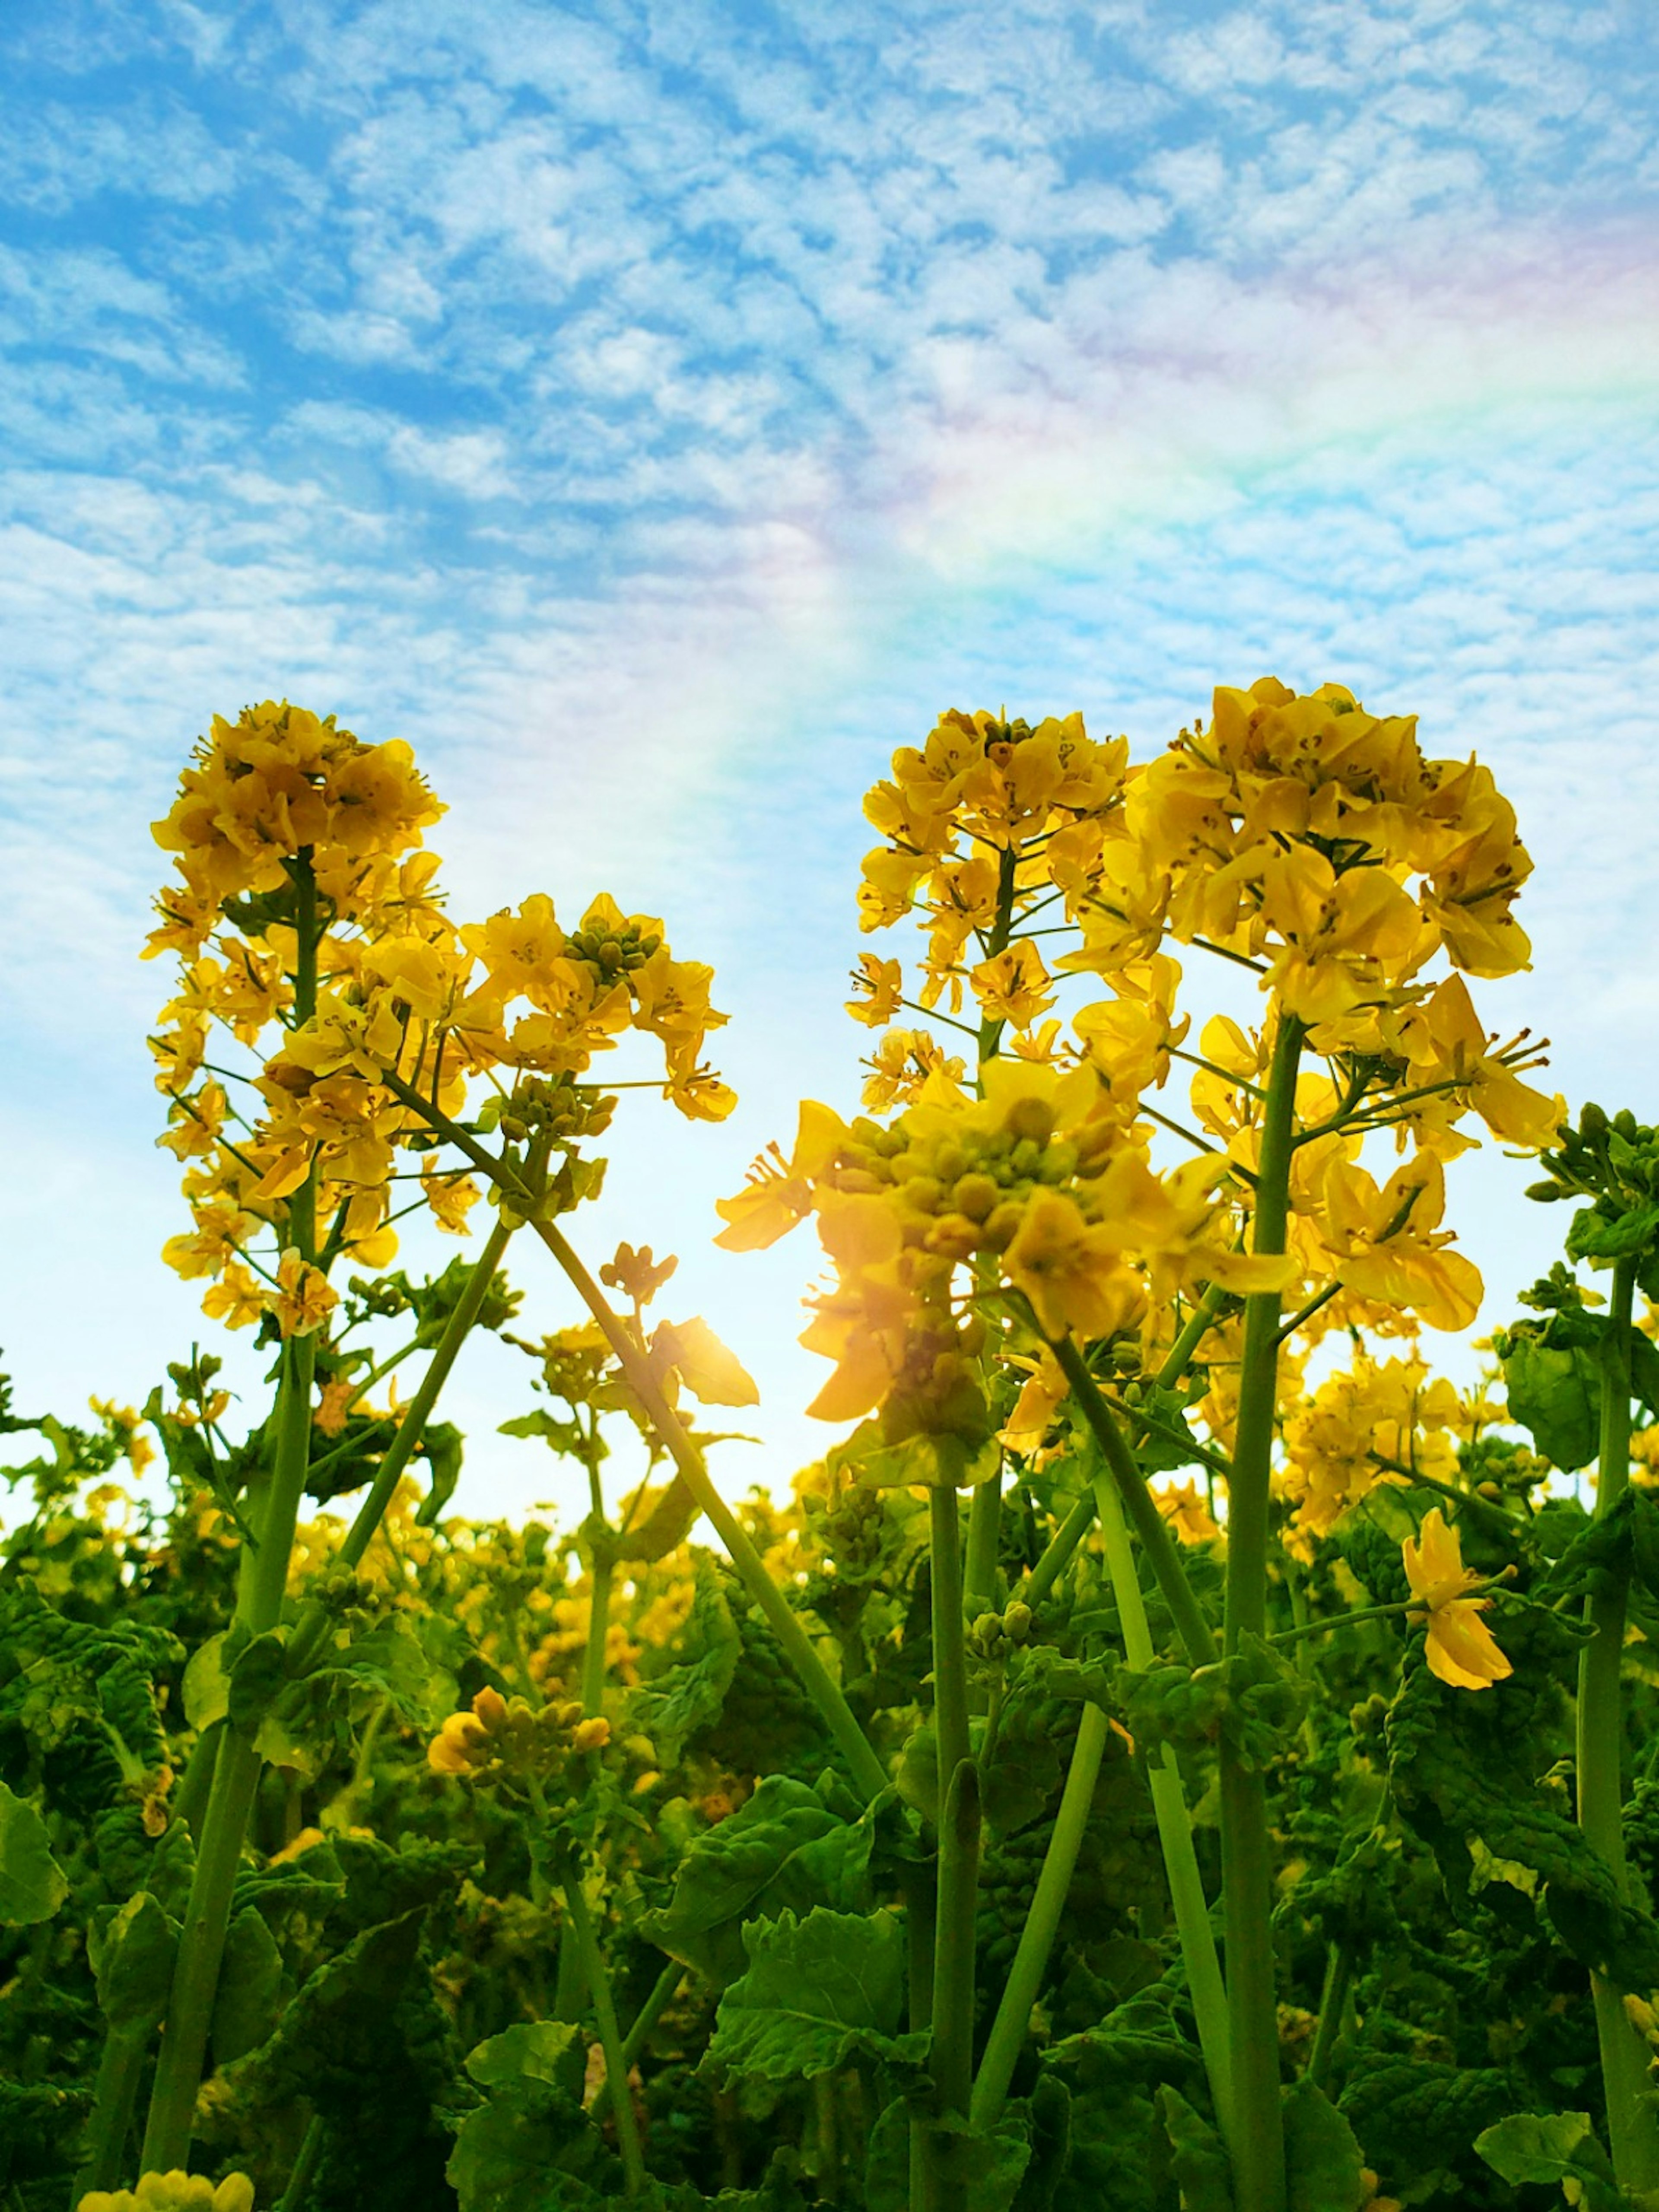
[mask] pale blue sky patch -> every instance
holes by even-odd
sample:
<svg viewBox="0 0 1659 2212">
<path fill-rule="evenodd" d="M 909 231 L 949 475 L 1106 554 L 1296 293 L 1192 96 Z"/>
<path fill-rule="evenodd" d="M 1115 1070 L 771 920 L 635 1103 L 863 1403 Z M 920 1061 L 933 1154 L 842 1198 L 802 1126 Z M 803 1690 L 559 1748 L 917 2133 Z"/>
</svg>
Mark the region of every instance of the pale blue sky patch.
<svg viewBox="0 0 1659 2212">
<path fill-rule="evenodd" d="M 147 832 L 210 714 L 280 693 L 416 745 L 453 811 L 437 833 L 459 909 L 481 912 L 544 886 L 572 914 L 599 888 L 668 917 L 677 949 L 715 961 L 740 1115 L 716 1131 L 631 1109 L 591 1252 L 623 1236 L 684 1254 L 670 1306 L 705 1311 L 767 1385 L 755 1471 L 782 1477 L 825 1440 L 799 1417 L 820 1367 L 792 1344 L 811 1254 L 799 1239 L 746 1261 L 710 1250 L 711 1206 L 808 1091 L 850 1105 L 866 1039 L 841 1016 L 864 787 L 949 704 L 1066 711 L 1155 749 L 1224 682 L 1343 680 L 1377 708 L 1419 711 L 1431 751 L 1483 753 L 1516 800 L 1540 872 L 1523 903 L 1536 970 L 1476 994 L 1493 1025 L 1551 1032 L 1564 1086 L 1656 1115 L 1649 850 L 1659 817 L 1654 556 L 1659 495 L 1654 20 L 1638 6 L 1351 0 L 1324 6 L 556 6 L 15 0 L 0 25 L 0 574 L 9 1249 L 0 1332 L 24 1399 L 72 1409 L 93 1389 L 134 1396 L 206 1326 L 153 1255 L 181 1220 L 142 1041 L 164 978 L 132 958 L 161 868 Z M 1492 1318 L 1541 1261 L 1552 1218 L 1520 1206 L 1517 1170 L 1489 1150 L 1458 1168 L 1469 1249 L 1490 1275 Z M 460 1386 L 479 1504 L 543 1494 L 544 1469 L 486 1431 L 509 1407 L 492 1372 Z M 540 1326 L 567 1317 L 554 1284 L 525 1263 Z"/>
</svg>

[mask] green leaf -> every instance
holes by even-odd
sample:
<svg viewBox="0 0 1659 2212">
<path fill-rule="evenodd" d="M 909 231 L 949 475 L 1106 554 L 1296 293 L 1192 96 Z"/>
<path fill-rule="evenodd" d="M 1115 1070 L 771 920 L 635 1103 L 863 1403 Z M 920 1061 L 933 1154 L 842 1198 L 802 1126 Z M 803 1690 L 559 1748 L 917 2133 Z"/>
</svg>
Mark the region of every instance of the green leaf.
<svg viewBox="0 0 1659 2212">
<path fill-rule="evenodd" d="M 963 2212 L 1012 2212 L 1032 2155 L 1027 2108 L 1023 2102 L 1011 2104 L 994 2130 L 980 2132 L 959 2123 L 951 2130 L 962 2189 L 951 2201 L 962 2206 Z M 864 2179 L 866 2212 L 909 2212 L 909 2107 L 902 2098 L 892 2100 L 883 2111 L 870 2137 Z"/>
<path fill-rule="evenodd" d="M 701 1511 L 696 1497 L 683 1476 L 677 1472 L 643 1518 L 624 1531 L 617 1541 L 617 1555 L 619 1559 L 649 1563 L 660 1559 L 684 1541 Z"/>
<path fill-rule="evenodd" d="M 769 1775 L 740 1810 L 692 1841 L 680 1861 L 670 1905 L 645 1915 L 640 1925 L 647 1940 L 721 1986 L 742 1974 L 746 1962 L 739 1924 L 771 1884 L 780 1884 L 781 1903 L 790 1902 L 796 1879 L 787 1871 L 797 1856 L 848 1829 L 813 1790 L 786 1776 Z"/>
<path fill-rule="evenodd" d="M 270 1630 L 252 1639 L 238 1652 L 229 1668 L 227 1716 L 230 1726 L 242 1735 L 254 1735 L 285 1686 L 285 1641 L 281 1632 Z"/>
<path fill-rule="evenodd" d="M 1502 2179 L 1513 2185 L 1556 2182 L 1577 2185 L 1568 2194 L 1570 2201 L 1585 2207 L 1585 2212 L 1617 2212 L 1624 2199 L 1615 2184 L 1613 2166 L 1594 2133 L 1588 2112 L 1571 2112 L 1553 2115 L 1513 2115 L 1485 2130 L 1474 2141 L 1474 2149 Z"/>
<path fill-rule="evenodd" d="M 621 2197 L 621 2168 L 581 2106 L 586 2040 L 574 2024 L 538 2022 L 518 2024 L 476 2048 L 465 2061 L 467 2071 L 486 2093 L 486 2104 L 464 2120 L 445 2171 L 459 2197 L 460 2212 L 594 2212 Z"/>
<path fill-rule="evenodd" d="M 142 1890 L 128 1899 L 106 1927 L 98 1945 L 94 1961 L 99 2006 L 111 2031 L 131 2028 L 149 2029 L 159 2024 L 167 2007 L 176 1951 L 176 1935 L 156 1897 Z"/>
<path fill-rule="evenodd" d="M 1659 1201 L 1637 1205 L 1608 1218 L 1599 1206 L 1575 1213 L 1570 1225 L 1565 1247 L 1570 1258 L 1611 1261 L 1643 1252 L 1659 1232 Z"/>
<path fill-rule="evenodd" d="M 1509 1348 L 1503 1362 L 1510 1415 L 1530 1431 L 1539 1451 L 1563 1472 L 1575 1472 L 1596 1456 L 1599 1437 L 1601 1378 L 1599 1362 L 1594 1350 L 1579 1346 L 1555 1348 L 1518 1329 L 1508 1338 Z"/>
<path fill-rule="evenodd" d="M 262 1914 L 250 1905 L 237 1914 L 228 1932 L 211 2022 L 211 2044 L 215 2065 L 228 2065 L 266 2040 L 275 2029 L 283 2005 L 283 1963 L 281 1953 Z"/>
<path fill-rule="evenodd" d="M 716 2079 L 736 2077 L 781 2083 L 831 2073 L 857 2057 L 919 2062 L 927 2047 L 925 2035 L 899 2035 L 905 1988 L 905 1939 L 898 1919 L 887 1911 L 857 1917 L 819 1907 L 799 1921 L 787 1911 L 776 1921 L 752 1923 L 743 1931 L 750 1969 L 720 1999 L 715 2030 L 702 2067 Z"/>
<path fill-rule="evenodd" d="M 1285 2092 L 1283 2099 L 1289 2212 L 1358 2212 L 1370 2194 L 1358 2142 L 1350 2124 L 1317 2086 L 1304 2077 Z"/>
<path fill-rule="evenodd" d="M 696 1592 L 689 1617 L 670 1648 L 670 1664 L 641 1683 L 629 1700 L 629 1729 L 650 1737 L 661 1763 L 672 1763 L 688 1737 L 719 1717 L 743 1644 L 715 1571 L 706 1562 L 699 1562 Z"/>
<path fill-rule="evenodd" d="M 222 1632 L 207 1640 L 192 1653 L 184 1672 L 182 1690 L 185 1717 L 192 1729 L 201 1733 L 227 1717 L 229 1706 L 229 1672 L 223 1652 L 228 1632 Z"/>
<path fill-rule="evenodd" d="M 0 1924 L 16 1926 L 33 1924 L 53 1917 L 68 1895 L 68 1879 L 52 1855 L 46 1825 L 33 1808 L 0 1783 Z"/>
<path fill-rule="evenodd" d="M 550 2021 L 519 2023 L 476 2047 L 465 2062 L 467 2073 L 482 2088 L 493 2089 L 522 2082 L 538 2082 L 580 2100 L 586 2062 L 586 2039 L 575 2024 Z"/>
<path fill-rule="evenodd" d="M 1234 2212 L 1230 2161 L 1218 2134 L 1175 2089 L 1166 2085 L 1158 2091 L 1158 2099 L 1172 2151 L 1171 2168 L 1180 2187 L 1182 2212 Z"/>
<path fill-rule="evenodd" d="M 859 1484 L 878 1489 L 914 1486 L 975 1487 L 992 1479 L 1000 1468 L 1001 1448 L 994 1437 L 970 1439 L 957 1434 L 916 1433 L 895 1444 L 884 1442 L 879 1422 L 864 1422 L 844 1443 L 831 1449 L 824 1462 L 830 1474 L 849 1473 Z"/>
<path fill-rule="evenodd" d="M 461 1430 L 451 1424 L 428 1424 L 422 1431 L 420 1449 L 428 1463 L 430 1486 L 415 1516 L 418 1527 L 434 1527 L 457 1486 L 463 1465 L 464 1440 Z"/>
</svg>

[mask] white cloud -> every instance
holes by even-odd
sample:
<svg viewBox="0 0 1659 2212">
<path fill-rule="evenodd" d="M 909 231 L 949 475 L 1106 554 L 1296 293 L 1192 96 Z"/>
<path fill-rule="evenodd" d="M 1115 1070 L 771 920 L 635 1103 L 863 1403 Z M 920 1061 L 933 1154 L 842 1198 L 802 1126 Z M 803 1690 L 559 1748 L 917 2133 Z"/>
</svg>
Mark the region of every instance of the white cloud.
<svg viewBox="0 0 1659 2212">
<path fill-rule="evenodd" d="M 597 23 L 541 6 L 285 4 L 220 14 L 169 5 L 64 10 L 27 57 L 27 112 L 0 159 L 18 220 L 0 266 L 14 358 L 0 400 L 0 617 L 9 642 L 0 896 L 21 1106 L 45 1118 L 65 1080 L 90 1102 L 47 1172 L 64 1284 L 96 1267 L 106 1224 L 72 1193 L 142 1158 L 145 1200 L 116 1271 L 142 1299 L 169 1166 L 146 1157 L 141 1030 L 158 978 L 129 959 L 156 867 L 144 830 L 208 714 L 283 691 L 417 742 L 456 807 L 440 837 L 468 908 L 550 883 L 567 905 L 607 881 L 720 967 L 744 1109 L 727 1132 L 670 1130 L 619 1167 L 604 1232 L 682 1244 L 686 1291 L 799 1401 L 810 1362 L 789 1346 L 799 1252 L 742 1267 L 707 1253 L 708 1203 L 809 1089 L 850 1097 L 859 1041 L 839 1023 L 862 787 L 945 701 L 1085 708 L 1152 746 L 1221 679 L 1340 677 L 1389 704 L 1421 705 L 1431 741 L 1492 754 L 1538 849 L 1536 975 L 1504 989 L 1595 1084 L 1648 1084 L 1644 869 L 1629 830 L 1659 803 L 1640 713 L 1655 684 L 1651 33 L 1615 9 L 1341 0 L 1216 9 L 850 4 L 741 24 L 715 8 L 643 5 Z M 53 1336 L 35 1299 L 3 1322 L 39 1372 L 82 1391 L 112 1379 Z M 160 1304 L 147 1347 L 177 1350 L 178 1314 Z"/>
</svg>

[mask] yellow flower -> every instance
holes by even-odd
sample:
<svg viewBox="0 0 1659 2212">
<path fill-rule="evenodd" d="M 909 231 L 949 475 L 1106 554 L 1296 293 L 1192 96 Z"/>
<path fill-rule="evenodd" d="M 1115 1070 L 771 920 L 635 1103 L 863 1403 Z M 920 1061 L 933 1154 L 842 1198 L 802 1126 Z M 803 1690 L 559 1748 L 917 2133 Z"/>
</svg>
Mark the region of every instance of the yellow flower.
<svg viewBox="0 0 1659 2212">
<path fill-rule="evenodd" d="M 1330 1255 L 1330 1271 L 1361 1296 L 1414 1312 L 1431 1328 L 1458 1331 L 1474 1322 L 1482 1297 L 1481 1277 L 1470 1261 L 1447 1249 L 1452 1232 L 1437 1231 L 1444 1206 L 1443 1171 L 1437 1158 L 1421 1152 L 1401 1166 L 1381 1189 L 1366 1171 L 1340 1157 L 1332 1158 L 1324 1173 L 1316 1232 Z"/>
<path fill-rule="evenodd" d="M 1425 1516 L 1418 1538 L 1407 1538 L 1402 1544 L 1403 1566 L 1414 1598 L 1424 1606 L 1427 1628 L 1427 1659 L 1431 1673 L 1452 1686 L 1480 1691 L 1512 1674 L 1512 1667 L 1479 1616 L 1491 1605 L 1488 1597 L 1471 1598 L 1465 1593 L 1482 1579 L 1462 1565 L 1459 1536 L 1437 1506 Z"/>
<path fill-rule="evenodd" d="M 998 955 L 971 969 L 969 978 L 983 1019 L 1008 1022 L 1018 1030 L 1025 1030 L 1052 1006 L 1054 1000 L 1049 977 L 1035 944 L 1022 939 Z"/>
<path fill-rule="evenodd" d="M 479 1186 L 465 1175 L 439 1173 L 430 1159 L 422 1167 L 421 1180 L 422 1192 L 436 1226 L 446 1233 L 465 1237 L 468 1232 L 467 1214 L 481 1196 Z"/>
<path fill-rule="evenodd" d="M 283 1252 L 279 1261 L 275 1311 L 283 1337 L 301 1336 L 315 1333 L 338 1303 L 337 1295 L 321 1272 L 291 1249 Z"/>
<path fill-rule="evenodd" d="M 234 2172 L 216 2185 L 204 2176 L 191 2176 L 180 2168 L 164 2173 L 149 2172 L 141 2178 L 135 2191 L 86 2191 L 79 2200 L 78 2212 L 252 2212 L 254 2196 L 252 2182 L 245 2175 Z"/>
<path fill-rule="evenodd" d="M 736 1252 L 763 1249 L 778 1240 L 813 1209 L 813 1183 L 822 1176 L 847 1138 L 845 1124 L 828 1108 L 811 1100 L 801 1103 L 795 1146 L 787 1162 L 775 1144 L 752 1164 L 745 1188 L 732 1198 L 716 1201 L 716 1211 L 727 1225 L 714 1240 L 720 1248 Z"/>
<path fill-rule="evenodd" d="M 860 995 L 846 1003 L 846 1011 L 858 1022 L 872 1028 L 883 1028 L 892 1021 L 899 1008 L 902 992 L 902 968 L 898 959 L 884 959 L 874 954 L 865 953 L 859 956 L 859 966 L 851 978 Z"/>
<path fill-rule="evenodd" d="M 871 1072 L 861 1093 L 861 1103 L 867 1112 L 880 1115 L 896 1104 L 912 1105 L 921 1095 L 930 1079 L 938 1073 L 954 1085 L 963 1082 L 965 1065 L 961 1058 L 950 1055 L 927 1030 L 894 1028 L 883 1035 L 872 1057 L 861 1064 Z"/>
<path fill-rule="evenodd" d="M 1073 1329 L 1084 1340 L 1108 1337 L 1136 1323 L 1146 1305 L 1145 1286 L 1125 1264 L 1115 1225 L 1091 1224 L 1073 1200 L 1058 1191 L 1042 1191 L 1025 1207 L 1017 1235 L 1003 1256 L 1004 1272 L 1030 1300 L 1046 1336 L 1058 1340 Z"/>
<path fill-rule="evenodd" d="M 672 1371 L 701 1403 L 738 1407 L 759 1404 L 758 1388 L 730 1350 L 700 1316 L 679 1323 L 663 1322 L 653 1332 L 649 1348 L 653 1369 Z"/>
<path fill-rule="evenodd" d="M 1221 1529 L 1208 1510 L 1207 1502 L 1194 1480 L 1180 1484 L 1166 1483 L 1152 1492 L 1159 1511 L 1182 1543 L 1192 1545 L 1220 1536 Z"/>
</svg>

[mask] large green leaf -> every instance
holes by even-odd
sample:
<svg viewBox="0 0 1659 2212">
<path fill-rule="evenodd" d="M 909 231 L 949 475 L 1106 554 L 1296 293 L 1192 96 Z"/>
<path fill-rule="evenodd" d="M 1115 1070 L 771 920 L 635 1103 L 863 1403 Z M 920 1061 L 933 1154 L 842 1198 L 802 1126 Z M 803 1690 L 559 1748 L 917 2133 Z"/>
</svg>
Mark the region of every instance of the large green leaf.
<svg viewBox="0 0 1659 2212">
<path fill-rule="evenodd" d="M 93 1946 L 99 2004 L 109 2029 L 149 2028 L 158 2024 L 166 2008 L 176 1951 L 176 1934 L 157 1898 L 146 1890 L 132 1895 L 113 1917 Z"/>
<path fill-rule="evenodd" d="M 753 1923 L 743 1931 L 750 1969 L 720 1999 L 714 2033 L 702 2065 L 717 2079 L 736 2077 L 779 2083 L 832 2073 L 858 2056 L 916 2063 L 926 2051 L 926 2036 L 899 2034 L 905 1990 L 905 1941 L 900 1922 L 887 1911 L 860 1917 L 818 1907 L 800 1920 L 787 1911 L 775 1921 Z"/>
<path fill-rule="evenodd" d="M 786 1776 L 766 1776 L 740 1810 L 695 1839 L 680 1861 L 670 1905 L 644 1916 L 641 1929 L 649 1941 L 720 1984 L 744 1971 L 744 1955 L 738 1930 L 741 1917 L 799 1850 L 846 1827 L 814 1790 Z"/>
<path fill-rule="evenodd" d="M 1555 2182 L 1577 2185 L 1570 2201 L 1585 2207 L 1585 2212 L 1615 2212 L 1625 2201 L 1615 2185 L 1613 2168 L 1584 2112 L 1549 2115 L 1513 2115 L 1483 2130 L 1473 2146 L 1481 2159 L 1510 2185 Z"/>
<path fill-rule="evenodd" d="M 1289 2212 L 1358 2212 L 1371 2195 L 1358 2142 L 1351 2124 L 1316 2084 L 1304 2077 L 1285 2093 L 1284 2104 Z"/>
<path fill-rule="evenodd" d="M 1008 2106 L 995 2129 L 983 2132 L 962 2124 L 956 2131 L 963 2190 L 960 2201 L 964 2212 L 1012 2212 L 1032 2154 L 1026 2109 L 1023 2103 Z M 866 2212 L 909 2212 L 909 2109 L 904 2099 L 895 2099 L 885 2107 L 871 2135 L 864 2178 Z"/>
<path fill-rule="evenodd" d="M 1216 2130 L 1175 2089 L 1166 2085 L 1159 2090 L 1158 2100 L 1171 2148 L 1171 2169 L 1180 2186 L 1182 2212 L 1235 2212 L 1228 2154 Z M 1334 2208 L 1321 2208 L 1321 2212 L 1334 2212 Z"/>
<path fill-rule="evenodd" d="M 1510 1336 L 1503 1364 L 1510 1415 L 1531 1433 L 1539 1451 L 1563 1472 L 1572 1472 L 1589 1464 L 1596 1455 L 1599 1434 L 1601 1373 L 1595 1350 L 1580 1344 L 1554 1347 L 1518 1330 Z"/>
<path fill-rule="evenodd" d="M 52 1856 L 47 1828 L 33 1808 L 0 1783 L 0 1924 L 27 1925 L 50 1919 L 58 1912 L 68 1893 L 68 1880 Z"/>
</svg>

